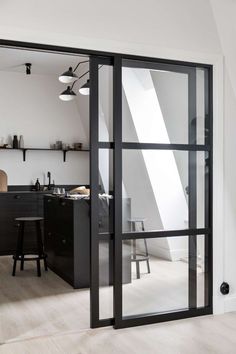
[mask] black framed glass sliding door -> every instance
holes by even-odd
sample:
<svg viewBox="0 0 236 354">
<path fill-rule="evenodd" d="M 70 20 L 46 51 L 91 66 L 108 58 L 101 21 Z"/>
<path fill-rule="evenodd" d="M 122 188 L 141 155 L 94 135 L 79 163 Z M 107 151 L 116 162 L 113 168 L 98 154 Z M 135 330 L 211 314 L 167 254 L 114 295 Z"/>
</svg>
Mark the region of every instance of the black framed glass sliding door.
<svg viewBox="0 0 236 354">
<path fill-rule="evenodd" d="M 108 62 L 98 58 L 91 58 L 91 77 L 92 81 L 90 109 L 91 119 L 91 265 L 91 287 L 92 327 L 112 324 L 118 328 L 207 314 L 212 312 L 212 217 L 211 213 L 212 195 L 212 68 L 206 66 L 182 63 L 160 61 L 152 62 L 127 59 L 121 56 L 116 56 Z M 106 112 L 100 108 L 107 105 Z M 107 67 L 101 67 L 102 63 L 106 63 Z"/>
<path fill-rule="evenodd" d="M 90 152 L 90 174 L 91 196 L 91 252 L 90 303 L 91 327 L 97 327 L 111 325 L 114 323 L 113 314 L 113 254 L 114 250 L 113 243 L 113 194 L 113 140 L 113 63 L 112 59 L 104 58 L 91 57 L 90 62 L 90 143 L 91 147 Z"/>
</svg>

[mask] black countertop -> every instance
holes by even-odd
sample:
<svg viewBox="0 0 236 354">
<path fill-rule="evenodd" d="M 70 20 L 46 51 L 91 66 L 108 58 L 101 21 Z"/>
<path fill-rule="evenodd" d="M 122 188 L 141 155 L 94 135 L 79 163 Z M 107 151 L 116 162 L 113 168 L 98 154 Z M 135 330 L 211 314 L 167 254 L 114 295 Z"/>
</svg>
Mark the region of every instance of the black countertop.
<svg viewBox="0 0 236 354">
<path fill-rule="evenodd" d="M 16 191 L 12 191 L 0 192 L 0 194 L 30 194 L 34 193 L 41 194 L 50 194 L 53 192 L 51 191 L 28 191 L 18 190 L 14 190 Z"/>
<path fill-rule="evenodd" d="M 4 192 L 0 192 L 0 194 L 11 193 L 16 194 L 25 193 L 29 193 L 46 194 L 51 194 L 53 193 L 53 189 L 49 190 L 44 190 L 39 191 L 33 190 L 31 189 L 35 186 L 31 185 L 9 185 L 8 187 L 8 191 Z M 67 191 L 71 190 L 79 186 L 81 186 L 81 184 L 76 184 L 78 185 L 57 185 L 54 187 L 59 188 L 65 188 L 66 192 Z M 87 189 L 87 185 L 85 185 L 86 187 Z"/>
</svg>

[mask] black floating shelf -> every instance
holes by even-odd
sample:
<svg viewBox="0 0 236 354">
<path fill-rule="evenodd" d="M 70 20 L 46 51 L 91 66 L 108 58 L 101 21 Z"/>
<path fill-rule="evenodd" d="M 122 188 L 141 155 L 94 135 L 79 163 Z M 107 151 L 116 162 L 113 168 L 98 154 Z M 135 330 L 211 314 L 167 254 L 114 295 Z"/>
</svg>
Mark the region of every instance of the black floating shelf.
<svg viewBox="0 0 236 354">
<path fill-rule="evenodd" d="M 0 150 L 11 151 L 22 151 L 23 155 L 23 161 L 26 161 L 26 151 L 59 151 L 63 152 L 63 161 L 66 162 L 66 156 L 67 152 L 88 152 L 91 150 L 87 149 L 76 150 L 74 149 L 59 149 L 41 148 L 16 148 L 18 149 L 12 148 L 1 148 L 0 146 Z"/>
</svg>

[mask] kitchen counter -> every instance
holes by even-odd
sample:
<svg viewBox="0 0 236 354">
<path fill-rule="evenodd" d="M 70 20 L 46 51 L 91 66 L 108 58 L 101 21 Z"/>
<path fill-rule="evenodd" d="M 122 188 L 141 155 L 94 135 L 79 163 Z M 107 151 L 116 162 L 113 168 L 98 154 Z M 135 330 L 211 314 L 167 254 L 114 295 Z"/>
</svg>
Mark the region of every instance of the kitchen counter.
<svg viewBox="0 0 236 354">
<path fill-rule="evenodd" d="M 12 255 L 15 253 L 18 228 L 16 227 L 15 218 L 20 217 L 33 216 L 40 217 L 44 217 L 43 202 L 44 195 L 51 195 L 53 190 L 39 191 L 32 191 L 32 185 L 8 185 L 8 191 L 4 192 L 0 192 L 0 255 Z M 25 239 L 24 246 L 27 253 L 35 250 L 35 240 L 34 233 L 35 235 L 34 225 L 27 225 L 25 232 Z M 75 185 L 59 185 L 58 187 L 68 190 L 75 188 Z"/>
<path fill-rule="evenodd" d="M 45 243 L 45 251 L 47 255 L 48 266 L 56 273 L 75 288 L 88 288 L 90 285 L 90 199 L 80 199 L 74 200 L 69 198 L 52 195 L 44 195 Z M 99 203 L 99 230 L 103 235 L 99 241 L 99 285 L 106 286 L 113 284 L 112 264 L 113 256 L 113 241 L 108 235 L 112 233 L 113 199 L 109 199 L 109 204 L 105 200 Z M 131 283 L 131 249 L 123 258 L 123 283 Z M 106 233 L 108 237 L 103 238 Z"/>
<path fill-rule="evenodd" d="M 0 194 L 34 194 L 32 193 L 41 194 L 49 194 L 53 192 L 51 191 L 32 191 L 16 190 L 12 191 L 12 190 L 10 191 L 0 192 Z"/>
</svg>

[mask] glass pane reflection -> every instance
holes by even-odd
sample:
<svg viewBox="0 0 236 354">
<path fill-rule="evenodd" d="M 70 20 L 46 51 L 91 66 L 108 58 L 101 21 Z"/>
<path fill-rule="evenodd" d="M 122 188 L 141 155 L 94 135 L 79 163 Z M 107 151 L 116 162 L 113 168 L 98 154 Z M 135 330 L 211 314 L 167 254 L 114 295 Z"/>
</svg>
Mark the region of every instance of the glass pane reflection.
<svg viewBox="0 0 236 354">
<path fill-rule="evenodd" d="M 133 232 L 130 218 L 144 218 L 144 231 L 185 229 L 189 227 L 188 219 L 189 217 L 189 202 L 191 191 L 188 186 L 189 182 L 189 154 L 187 151 L 155 150 L 123 150 L 123 199 L 129 200 L 130 206 L 130 217 L 123 208 L 123 218 L 126 219 L 126 231 L 123 224 L 123 232 L 128 231 Z M 205 173 L 205 152 L 196 152 L 196 161 L 195 166 L 191 165 L 192 175 L 196 174 L 197 185 L 196 216 L 198 229 L 205 226 L 205 179 L 209 177 Z M 140 224 L 136 226 L 140 229 Z"/>
<path fill-rule="evenodd" d="M 128 253 L 130 253 L 130 261 L 131 275 L 130 282 L 123 285 L 123 316 L 147 314 L 169 311 L 179 310 L 188 308 L 188 236 L 156 239 L 146 239 L 146 249 L 144 239 L 137 240 L 135 245 L 133 240 L 123 241 L 123 262 Z M 140 271 L 140 279 L 138 275 L 137 265 L 139 265 Z M 134 254 L 136 249 L 136 258 L 139 262 L 135 261 Z M 150 267 L 150 273 L 148 273 L 148 264 Z"/>
<path fill-rule="evenodd" d="M 186 144 L 190 143 L 197 144 L 204 144 L 207 131 L 205 132 L 206 120 L 209 116 L 205 112 L 205 73 L 203 69 L 199 68 L 196 69 L 196 116 L 189 122 L 189 77 L 188 73 L 178 72 L 163 70 L 129 67 L 123 67 L 122 72 L 122 134 L 124 142 L 160 143 L 171 144 Z M 189 142 L 189 130 L 195 130 L 196 140 Z"/>
</svg>

